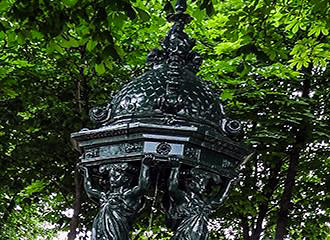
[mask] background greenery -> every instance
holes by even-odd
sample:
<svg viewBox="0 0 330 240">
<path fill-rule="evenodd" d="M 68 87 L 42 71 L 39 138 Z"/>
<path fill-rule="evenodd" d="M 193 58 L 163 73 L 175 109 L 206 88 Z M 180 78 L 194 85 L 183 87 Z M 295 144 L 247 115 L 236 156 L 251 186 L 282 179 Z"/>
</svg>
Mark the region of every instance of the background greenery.
<svg viewBox="0 0 330 240">
<path fill-rule="evenodd" d="M 1 0 L 0 5 L 0 226 L 0 239 L 51 239 L 61 231 L 69 231 L 68 239 L 75 239 L 78 233 L 83 240 L 96 210 L 82 191 L 80 175 L 75 168 L 78 157 L 70 141 L 70 133 L 85 127 L 93 127 L 88 119 L 87 114 L 90 107 L 104 104 L 108 98 L 133 77 L 137 76 L 147 69 L 146 56 L 151 49 L 159 46 L 170 26 L 164 19 L 173 9 L 174 3 L 166 0 L 75 0 L 51 1 L 47 0 Z M 205 58 L 200 75 L 213 86 L 233 118 L 238 119 L 244 123 L 245 141 L 253 146 L 257 154 L 241 169 L 241 179 L 225 204 L 213 217 L 211 239 L 311 239 L 329 239 L 329 170 L 330 134 L 329 130 L 330 52 L 329 30 L 330 22 L 330 2 L 326 0 L 197 0 L 188 2 L 188 11 L 195 19 L 185 31 L 198 40 L 195 49 Z M 135 239 L 169 239 L 170 233 L 160 225 L 161 219 L 156 219 L 151 226 L 142 219 L 136 226 Z M 74 209 L 69 217 L 67 209 Z"/>
</svg>

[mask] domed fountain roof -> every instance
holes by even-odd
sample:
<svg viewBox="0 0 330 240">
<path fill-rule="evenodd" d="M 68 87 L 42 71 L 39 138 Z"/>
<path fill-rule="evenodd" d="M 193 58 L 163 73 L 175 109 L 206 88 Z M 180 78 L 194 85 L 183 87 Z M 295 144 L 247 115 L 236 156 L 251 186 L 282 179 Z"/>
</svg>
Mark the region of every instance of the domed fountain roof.
<svg viewBox="0 0 330 240">
<path fill-rule="evenodd" d="M 183 69 L 181 76 L 180 83 L 175 85 L 175 88 L 169 89 L 169 82 L 173 79 L 170 73 L 171 69 L 168 65 L 161 65 L 159 68 L 150 70 L 140 77 L 133 80 L 122 89 L 112 100 L 110 109 L 111 113 L 111 122 L 133 118 L 144 118 L 148 121 L 156 120 L 165 116 L 173 119 L 190 122 L 205 123 L 211 124 L 215 126 L 219 126 L 220 120 L 224 117 L 221 105 L 217 98 L 205 85 L 202 81 L 198 78 L 188 69 Z"/>
<path fill-rule="evenodd" d="M 169 16 L 168 20 L 175 23 L 162 44 L 162 50 L 155 49 L 148 55 L 148 59 L 151 69 L 138 78 L 134 79 L 130 82 L 112 98 L 109 104 L 105 107 L 92 109 L 90 115 L 93 120 L 106 126 L 112 124 L 126 122 L 131 122 L 133 118 L 142 122 L 168 124 L 174 125 L 178 124 L 183 125 L 201 124 L 212 127 L 224 133 L 233 133 L 238 131 L 240 126 L 237 121 L 227 121 L 221 104 L 217 95 L 208 88 L 205 82 L 196 76 L 202 61 L 199 55 L 192 50 L 195 44 L 195 40 L 189 38 L 187 34 L 183 31 L 185 24 L 191 21 L 191 17 L 179 9 L 178 13 Z"/>
</svg>

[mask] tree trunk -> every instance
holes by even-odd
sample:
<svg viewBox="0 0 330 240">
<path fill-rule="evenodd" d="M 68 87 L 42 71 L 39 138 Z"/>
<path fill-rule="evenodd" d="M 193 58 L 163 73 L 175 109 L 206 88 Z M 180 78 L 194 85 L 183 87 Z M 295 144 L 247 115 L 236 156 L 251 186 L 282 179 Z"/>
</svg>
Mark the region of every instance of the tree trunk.
<svg viewBox="0 0 330 240">
<path fill-rule="evenodd" d="M 252 233 L 251 240 L 259 240 L 262 232 L 263 231 L 262 226 L 262 224 L 265 218 L 268 211 L 268 209 L 269 201 L 275 190 L 280 180 L 279 175 L 282 166 L 284 161 L 284 159 L 278 159 L 278 160 L 273 168 L 271 168 L 270 172 L 270 176 L 267 184 L 264 186 L 263 193 L 266 199 L 265 202 L 261 203 L 259 206 L 259 212 L 255 227 Z"/>
<path fill-rule="evenodd" d="M 75 190 L 75 200 L 73 210 L 73 214 L 70 225 L 70 231 L 68 234 L 68 240 L 73 240 L 76 238 L 78 225 L 79 225 L 79 216 L 81 205 L 81 194 L 83 189 L 82 184 L 82 179 L 79 172 L 78 168 L 76 166 L 74 174 Z"/>
<path fill-rule="evenodd" d="M 89 93 L 88 82 L 89 78 L 85 75 L 84 68 L 78 65 L 80 75 L 76 81 L 76 100 L 78 111 L 80 115 L 82 126 L 86 126 L 86 120 L 85 115 L 88 116 L 89 106 Z M 73 207 L 73 216 L 70 223 L 70 231 L 68 234 L 68 240 L 74 240 L 76 237 L 79 224 L 79 215 L 81 207 L 82 198 L 83 184 L 82 178 L 79 172 L 77 165 L 78 162 L 76 162 L 76 166 L 74 172 L 75 194 L 75 201 Z M 81 64 L 83 64 L 86 48 L 85 50 L 85 45 L 79 48 Z M 93 73 L 92 75 L 91 77 L 93 77 Z"/>
<path fill-rule="evenodd" d="M 243 230 L 243 239 L 246 240 L 251 240 L 250 236 L 249 235 L 249 229 L 248 220 L 246 216 L 242 216 L 241 219 Z"/>
<path fill-rule="evenodd" d="M 283 240 L 287 233 L 287 229 L 289 217 L 289 213 L 290 205 L 295 183 L 295 178 L 297 173 L 297 169 L 299 162 L 299 156 L 306 142 L 307 132 L 308 134 L 309 124 L 306 120 L 301 123 L 299 127 L 296 131 L 296 139 L 291 153 L 289 157 L 289 166 L 286 181 L 285 179 L 284 190 L 280 202 L 280 208 L 278 214 L 277 222 L 276 226 L 275 239 L 278 240 Z M 305 79 L 303 83 L 303 87 L 302 98 L 308 98 L 311 86 L 311 82 L 309 74 L 311 72 L 311 68 L 309 68 Z"/>
<path fill-rule="evenodd" d="M 0 230 L 4 227 L 4 223 L 7 221 L 11 214 L 14 209 L 16 202 L 16 197 L 18 194 L 18 192 L 16 192 L 11 198 L 11 199 L 8 206 L 6 207 L 3 217 L 1 219 L 0 224 L 1 222 L 0 226 Z"/>
<path fill-rule="evenodd" d="M 284 191 L 280 201 L 280 209 L 278 214 L 276 230 L 275 238 L 276 240 L 280 240 L 284 239 L 285 236 L 287 231 L 286 230 L 288 223 L 288 218 L 291 198 L 295 182 L 295 178 L 297 170 L 298 163 L 300 151 L 301 149 L 297 147 L 298 148 L 294 149 L 291 155 L 290 159 L 288 172 L 284 187 Z"/>
</svg>

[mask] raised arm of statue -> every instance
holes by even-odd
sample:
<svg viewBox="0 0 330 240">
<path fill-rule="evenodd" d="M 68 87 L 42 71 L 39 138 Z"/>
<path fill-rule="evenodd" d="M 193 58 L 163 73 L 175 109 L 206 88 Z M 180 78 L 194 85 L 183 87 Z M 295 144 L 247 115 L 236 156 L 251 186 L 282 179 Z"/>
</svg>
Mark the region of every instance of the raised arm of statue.
<svg viewBox="0 0 330 240">
<path fill-rule="evenodd" d="M 168 181 L 169 193 L 170 195 L 176 202 L 181 203 L 184 201 L 185 194 L 184 191 L 180 190 L 179 187 L 179 176 L 180 164 L 177 158 L 172 158 L 170 159 L 172 168 L 171 169 L 170 175 Z"/>
<path fill-rule="evenodd" d="M 224 189 L 220 190 L 220 191 L 210 202 L 210 206 L 211 204 L 212 208 L 218 208 L 224 201 L 228 195 L 228 193 L 235 180 L 236 179 L 232 179 L 230 180 L 225 180 Z"/>
<path fill-rule="evenodd" d="M 138 185 L 133 188 L 130 192 L 131 196 L 133 197 L 141 195 L 141 194 L 149 188 L 150 184 L 150 167 L 153 161 L 154 161 L 154 157 L 151 155 L 146 155 L 142 161 L 142 164 L 139 177 Z"/>
<path fill-rule="evenodd" d="M 89 172 L 88 167 L 83 166 L 81 169 L 83 171 L 84 175 L 84 187 L 87 194 L 89 198 L 94 199 L 95 199 L 99 200 L 101 197 L 102 193 L 103 192 L 93 187 L 92 184 L 91 177 Z"/>
</svg>

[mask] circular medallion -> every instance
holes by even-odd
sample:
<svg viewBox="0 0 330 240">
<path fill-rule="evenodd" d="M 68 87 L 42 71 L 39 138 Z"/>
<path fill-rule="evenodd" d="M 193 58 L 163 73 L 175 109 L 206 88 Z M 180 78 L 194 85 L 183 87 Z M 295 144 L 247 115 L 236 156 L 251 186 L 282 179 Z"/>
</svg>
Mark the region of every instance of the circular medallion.
<svg viewBox="0 0 330 240">
<path fill-rule="evenodd" d="M 239 132 L 241 129 L 241 125 L 239 121 L 235 120 L 231 120 L 227 122 L 226 121 L 225 128 L 230 134 L 235 134 L 239 133 Z"/>
<path fill-rule="evenodd" d="M 172 148 L 173 147 L 169 146 L 171 145 L 165 142 L 163 142 L 159 144 L 156 149 L 156 152 L 162 155 L 168 155 L 170 152 Z"/>
</svg>

